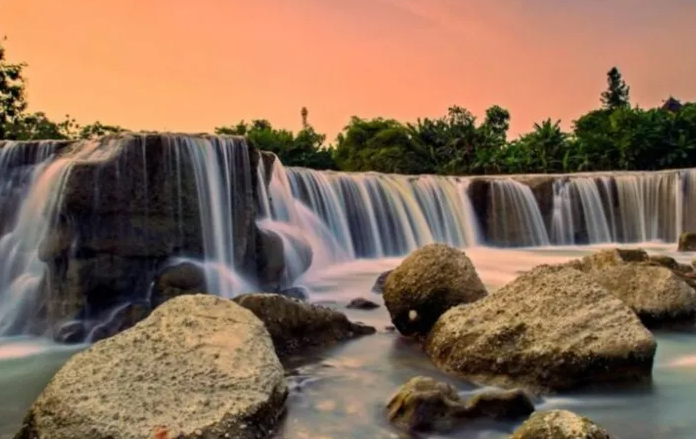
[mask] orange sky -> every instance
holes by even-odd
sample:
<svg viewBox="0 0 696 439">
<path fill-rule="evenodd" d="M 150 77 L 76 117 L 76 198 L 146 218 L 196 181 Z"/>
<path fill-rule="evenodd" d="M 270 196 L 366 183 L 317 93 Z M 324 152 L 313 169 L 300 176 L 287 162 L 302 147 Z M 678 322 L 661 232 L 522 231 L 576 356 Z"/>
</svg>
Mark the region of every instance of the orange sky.
<svg viewBox="0 0 696 439">
<path fill-rule="evenodd" d="M 300 124 L 300 107 L 308 106 L 310 122 L 333 137 L 353 115 L 394 117 L 403 120 L 442 115 L 451 104 L 459 104 L 480 115 L 489 105 L 498 104 L 512 111 L 512 132 L 526 131 L 534 122 L 551 116 L 567 122 L 597 105 L 608 68 L 617 64 L 631 87 L 633 100 L 644 106 L 658 104 L 671 93 L 682 100 L 696 100 L 696 26 L 696 0 L 183 0 L 0 0 L 0 33 L 10 37 L 6 44 L 10 60 L 28 62 L 30 108 L 57 118 L 67 113 L 84 123 L 98 120 L 137 129 L 204 131 L 243 119 L 266 118 L 276 125 L 297 129 Z"/>
</svg>

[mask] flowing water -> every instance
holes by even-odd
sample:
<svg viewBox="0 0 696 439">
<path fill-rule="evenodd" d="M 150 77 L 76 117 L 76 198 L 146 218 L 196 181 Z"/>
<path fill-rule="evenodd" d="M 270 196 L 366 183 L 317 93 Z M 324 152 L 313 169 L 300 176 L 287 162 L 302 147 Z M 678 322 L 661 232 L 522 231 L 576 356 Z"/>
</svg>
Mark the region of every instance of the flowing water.
<svg viewBox="0 0 696 439">
<path fill-rule="evenodd" d="M 449 381 L 465 395 L 475 392 L 477 388 L 439 373 L 419 349 L 395 333 L 384 330 L 390 323 L 384 307 L 369 311 L 343 309 L 348 301 L 360 295 L 382 304 L 381 297 L 369 291 L 378 273 L 398 265 L 400 258 L 385 258 L 376 260 L 357 260 L 313 272 L 302 281 L 313 290 L 311 299 L 345 311 L 351 319 L 378 327 L 378 334 L 350 342 L 307 359 L 289 377 L 292 392 L 288 404 L 288 412 L 277 437 L 290 439 L 317 438 L 395 438 L 401 435 L 385 421 L 384 407 L 390 395 L 409 378 L 422 374 Z M 688 439 L 696 437 L 696 419 L 691 415 L 696 393 L 696 334 L 657 333 L 658 351 L 654 369 L 654 384 L 649 388 L 588 394 L 564 394 L 544 400 L 539 407 L 566 408 L 590 417 L 620 437 L 635 439 Z M 27 409 L 56 370 L 75 352 L 84 346 L 62 347 L 39 339 L 13 338 L 2 340 L 0 347 L 0 438 L 9 438 L 16 429 Z M 477 247 L 466 250 L 488 288 L 496 288 L 514 279 L 518 272 L 542 263 L 557 263 L 589 252 L 597 248 L 549 248 L 506 250 Z M 507 423 L 474 423 L 448 436 L 431 435 L 426 437 L 504 438 L 516 425 Z M 646 245 L 651 252 L 672 254 L 673 246 Z"/>
<path fill-rule="evenodd" d="M 385 328 L 390 322 L 384 307 L 373 311 L 345 310 L 345 304 L 360 295 L 381 303 L 381 297 L 369 291 L 377 275 L 396 266 L 404 255 L 429 242 L 444 242 L 466 250 L 488 288 L 495 289 L 514 279 L 521 272 L 539 264 L 560 262 L 604 248 L 628 243 L 687 262 L 695 255 L 675 252 L 677 236 L 684 230 L 696 230 L 696 170 L 640 174 L 550 176 L 546 200 L 519 179 L 497 178 L 489 181 L 485 192 L 475 178 L 383 175 L 374 173 L 336 173 L 284 167 L 276 163 L 272 170 L 270 187 L 260 189 L 258 227 L 281 236 L 287 262 L 285 277 L 309 288 L 311 299 L 345 311 L 350 318 L 378 327 L 378 333 L 312 356 L 290 366 L 291 397 L 278 438 L 394 438 L 402 435 L 385 422 L 384 405 L 394 390 L 410 378 L 421 373 L 450 381 L 466 395 L 478 389 L 438 373 L 418 347 Z M 84 143 L 67 158 L 55 158 L 55 144 L 43 144 L 29 149 L 19 144 L 0 144 L 0 339 L 0 438 L 12 437 L 25 412 L 55 371 L 72 355 L 87 345 L 64 346 L 24 334 L 25 311 L 36 305 L 35 296 L 47 268 L 36 258 L 40 242 L 61 201 L 63 185 L 76 162 L 100 159 L 110 145 Z M 657 333 L 658 347 L 653 386 L 601 393 L 565 394 L 540 401 L 540 407 L 565 407 L 592 418 L 620 437 L 639 439 L 659 438 L 684 439 L 696 437 L 696 420 L 689 411 L 696 398 L 696 334 Z M 181 167 L 194 176 L 204 255 L 200 262 L 206 269 L 207 279 L 220 295 L 232 296 L 251 289 L 235 274 L 235 215 L 240 208 L 239 194 L 248 192 L 255 172 L 235 172 L 249 167 L 248 150 L 240 139 L 168 137 L 170 157 L 178 171 L 168 176 L 176 194 L 181 194 Z M 513 424 L 476 422 L 455 433 L 455 437 L 502 438 L 514 428 Z M 306 247 L 312 248 L 312 264 L 304 274 Z M 261 165 L 256 176 L 261 183 L 267 178 Z M 183 216 L 181 203 L 173 214 Z M 144 149 L 138 160 L 146 160 Z M 138 169 L 149 169 L 144 162 Z"/>
</svg>

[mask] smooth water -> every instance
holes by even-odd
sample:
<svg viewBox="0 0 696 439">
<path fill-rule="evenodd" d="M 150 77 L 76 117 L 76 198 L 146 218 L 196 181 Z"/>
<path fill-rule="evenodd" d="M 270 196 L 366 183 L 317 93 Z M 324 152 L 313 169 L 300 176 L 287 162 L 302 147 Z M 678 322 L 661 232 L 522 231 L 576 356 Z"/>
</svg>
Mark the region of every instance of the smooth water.
<svg viewBox="0 0 696 439">
<path fill-rule="evenodd" d="M 391 323 L 384 308 L 368 311 L 343 309 L 349 300 L 361 296 L 382 303 L 380 296 L 369 291 L 378 273 L 398 265 L 400 258 L 374 260 L 358 260 L 311 271 L 300 281 L 313 289 L 311 299 L 342 309 L 351 319 L 373 325 L 378 329 L 378 334 L 353 341 L 289 365 L 292 370 L 288 377 L 292 391 L 288 403 L 288 413 L 276 437 L 291 439 L 320 438 L 389 438 L 408 437 L 387 425 L 384 408 L 391 394 L 409 378 L 421 374 L 448 380 L 465 394 L 475 391 L 475 387 L 438 373 L 417 345 L 384 328 Z M 569 409 L 593 419 L 618 437 L 634 439 L 690 439 L 696 437 L 696 419 L 691 412 L 696 399 L 696 334 L 657 333 L 658 351 L 654 369 L 654 383 L 648 388 L 587 394 L 559 395 L 546 399 L 539 408 L 556 407 Z M 15 338 L 0 340 L 0 439 L 11 438 L 28 408 L 54 373 L 81 346 L 66 348 L 36 339 Z M 515 278 L 519 272 L 542 263 L 557 263 L 596 250 L 600 246 L 574 247 L 504 250 L 479 247 L 466 249 L 488 288 L 497 288 Z M 427 435 L 431 437 L 505 438 L 516 425 L 506 423 L 476 422 L 447 436 Z M 645 245 L 651 252 L 669 254 L 686 262 L 695 255 L 672 253 L 673 246 Z"/>
</svg>

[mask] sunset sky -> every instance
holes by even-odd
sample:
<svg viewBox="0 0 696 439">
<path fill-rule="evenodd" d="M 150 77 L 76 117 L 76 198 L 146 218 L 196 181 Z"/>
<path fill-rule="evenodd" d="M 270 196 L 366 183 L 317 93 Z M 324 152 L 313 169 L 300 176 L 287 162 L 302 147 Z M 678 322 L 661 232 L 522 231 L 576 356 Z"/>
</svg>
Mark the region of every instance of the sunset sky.
<svg viewBox="0 0 696 439">
<path fill-rule="evenodd" d="M 631 87 L 633 101 L 643 106 L 657 105 L 671 94 L 683 100 L 696 100 L 696 0 L 181 0 L 0 0 L 0 32 L 9 38 L 5 44 L 11 61 L 27 61 L 28 92 L 32 110 L 41 110 L 58 119 L 68 113 L 84 124 L 96 120 L 136 129 L 203 131 L 244 119 L 264 118 L 281 127 L 299 129 L 301 106 L 308 106 L 310 123 L 333 138 L 352 115 L 393 117 L 403 120 L 442 115 L 451 104 L 461 105 L 480 115 L 494 103 L 512 111 L 512 133 L 528 130 L 534 122 L 550 117 L 568 122 L 597 105 L 607 69 L 617 64 Z"/>
</svg>

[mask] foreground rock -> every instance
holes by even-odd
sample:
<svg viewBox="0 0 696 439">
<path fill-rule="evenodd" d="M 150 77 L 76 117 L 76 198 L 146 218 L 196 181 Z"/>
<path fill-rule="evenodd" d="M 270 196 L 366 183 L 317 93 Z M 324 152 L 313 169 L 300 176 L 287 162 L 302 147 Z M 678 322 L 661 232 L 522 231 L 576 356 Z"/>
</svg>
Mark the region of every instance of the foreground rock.
<svg viewBox="0 0 696 439">
<path fill-rule="evenodd" d="M 613 267 L 594 273 L 593 278 L 601 285 L 631 308 L 648 327 L 664 325 L 669 323 L 692 320 L 696 314 L 696 292 L 670 269 L 660 266 L 646 266 L 633 263 Z"/>
<path fill-rule="evenodd" d="M 404 335 L 427 334 L 439 317 L 449 309 L 458 305 L 474 302 L 486 296 L 487 292 L 470 259 L 461 251 L 442 244 L 429 244 L 413 252 L 395 269 L 386 278 L 383 292 L 385 304 L 397 329 Z"/>
<path fill-rule="evenodd" d="M 514 433 L 509 439 L 611 439 L 611 436 L 602 428 L 598 426 L 588 419 L 565 410 L 551 410 L 538 412 L 534 414 L 521 426 Z"/>
<path fill-rule="evenodd" d="M 278 294 L 246 294 L 233 299 L 239 305 L 252 311 L 257 317 L 263 321 L 271 335 L 277 354 L 282 357 L 293 355 L 312 348 L 325 348 L 340 342 L 376 332 L 375 328 L 350 322 L 344 314 L 327 308 L 299 301 Z"/>
<path fill-rule="evenodd" d="M 419 376 L 410 380 L 405 384 L 393 395 L 387 405 L 388 419 L 394 424 L 402 429 L 423 431 L 432 430 L 448 430 L 467 419 L 484 417 L 495 419 L 512 419 L 527 416 L 534 411 L 534 405 L 526 394 L 520 390 L 502 391 L 487 391 L 477 394 L 468 402 L 464 401 L 453 386 L 427 377 Z"/>
<path fill-rule="evenodd" d="M 685 232 L 680 235 L 678 243 L 678 252 L 692 252 L 696 251 L 696 233 L 689 232 Z"/>
<path fill-rule="evenodd" d="M 564 265 L 574 268 L 587 273 L 594 271 L 602 270 L 613 267 L 629 263 L 646 262 L 650 260 L 649 254 L 641 249 L 624 249 L 616 248 L 614 249 L 606 249 L 584 257 L 580 259 L 570 261 Z"/>
<path fill-rule="evenodd" d="M 603 382 L 626 381 L 639 381 L 650 378 L 657 344 L 651 333 L 645 328 L 632 310 L 585 274 L 569 267 L 544 265 L 524 274 L 495 293 L 471 304 L 451 309 L 439 319 L 426 340 L 425 348 L 432 361 L 443 370 L 476 382 L 496 384 L 505 387 L 521 387 L 536 391 L 566 390 Z"/>
<path fill-rule="evenodd" d="M 55 376 L 31 408 L 16 439 L 114 439 L 151 438 L 156 430 L 167 432 L 170 438 L 229 438 L 253 439 L 269 436 L 283 410 L 287 392 L 283 369 L 274 351 L 272 341 L 263 323 L 250 312 L 228 300 L 206 295 L 193 295 L 174 298 L 157 309 L 146 319 L 134 327 L 73 356 Z"/>
</svg>

